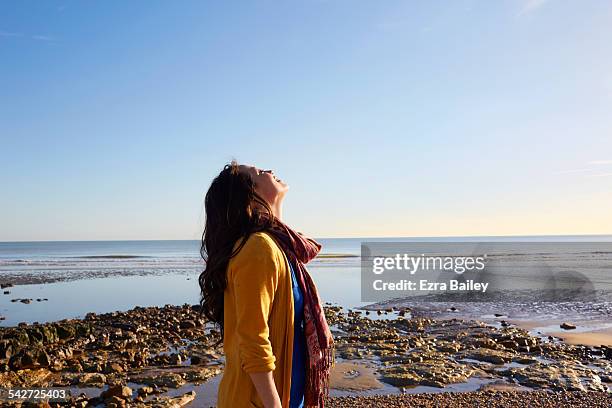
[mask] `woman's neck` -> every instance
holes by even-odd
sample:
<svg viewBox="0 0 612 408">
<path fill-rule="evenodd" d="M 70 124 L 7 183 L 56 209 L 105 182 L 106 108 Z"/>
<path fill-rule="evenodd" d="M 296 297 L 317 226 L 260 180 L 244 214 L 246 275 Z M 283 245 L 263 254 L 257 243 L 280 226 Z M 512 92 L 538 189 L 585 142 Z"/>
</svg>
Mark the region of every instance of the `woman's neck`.
<svg viewBox="0 0 612 408">
<path fill-rule="evenodd" d="M 271 211 L 271 215 L 272 215 L 279 220 L 282 221 L 282 200 L 280 200 L 274 203 L 268 203 L 268 205 Z M 266 212 L 266 210 L 264 206 L 260 204 L 257 204 L 256 207 L 260 212 Z"/>
<path fill-rule="evenodd" d="M 278 200 L 278 201 L 271 205 L 272 214 L 279 220 L 282 221 L 282 200 Z"/>
</svg>

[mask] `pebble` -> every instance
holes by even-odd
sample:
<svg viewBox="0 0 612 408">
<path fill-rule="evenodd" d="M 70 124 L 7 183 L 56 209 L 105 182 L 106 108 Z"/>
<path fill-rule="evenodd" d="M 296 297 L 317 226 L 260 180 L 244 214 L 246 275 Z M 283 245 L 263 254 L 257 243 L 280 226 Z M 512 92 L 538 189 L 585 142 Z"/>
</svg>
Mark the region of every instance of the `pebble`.
<svg viewBox="0 0 612 408">
<path fill-rule="evenodd" d="M 423 408 L 434 407 L 458 408 L 473 407 L 502 408 L 529 408 L 533 407 L 550 408 L 570 407 L 575 408 L 609 408 L 612 404 L 612 394 L 603 392 L 547 392 L 543 391 L 525 392 L 507 392 L 485 391 L 483 392 L 449 393 L 423 394 L 396 394 L 392 395 L 337 397 L 332 398 L 324 405 L 333 408 L 362 408 L 383 407 L 388 408 L 419 407 Z"/>
</svg>

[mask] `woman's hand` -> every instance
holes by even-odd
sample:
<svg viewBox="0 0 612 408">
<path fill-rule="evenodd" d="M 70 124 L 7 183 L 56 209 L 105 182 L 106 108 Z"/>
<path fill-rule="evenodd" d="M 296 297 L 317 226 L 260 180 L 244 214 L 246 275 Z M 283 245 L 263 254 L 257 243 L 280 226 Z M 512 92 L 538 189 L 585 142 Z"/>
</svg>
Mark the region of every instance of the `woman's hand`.
<svg viewBox="0 0 612 408">
<path fill-rule="evenodd" d="M 263 403 L 265 408 L 282 408 L 282 404 L 273 379 L 272 370 L 267 372 L 253 372 L 249 373 L 251 379 Z"/>
</svg>

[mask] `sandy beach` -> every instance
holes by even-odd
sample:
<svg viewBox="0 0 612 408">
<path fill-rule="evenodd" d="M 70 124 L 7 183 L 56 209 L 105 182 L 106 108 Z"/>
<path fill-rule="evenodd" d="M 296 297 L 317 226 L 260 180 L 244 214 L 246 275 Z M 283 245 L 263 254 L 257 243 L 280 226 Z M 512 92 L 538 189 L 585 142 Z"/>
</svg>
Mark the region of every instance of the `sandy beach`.
<svg viewBox="0 0 612 408">
<path fill-rule="evenodd" d="M 574 333 L 566 331 L 564 332 L 551 332 L 550 335 L 558 337 L 563 339 L 563 341 L 569 344 L 579 345 L 594 346 L 605 345 L 612 348 L 612 329 L 605 329 L 603 330 L 597 330 L 589 332 L 579 333 Z"/>
<path fill-rule="evenodd" d="M 561 320 L 553 321 L 529 320 L 509 320 L 510 323 L 536 334 L 552 336 L 568 344 L 590 346 L 605 346 L 612 347 L 612 328 L 610 322 L 602 321 L 572 321 L 572 325 L 577 327 L 574 329 L 562 329 L 561 326 L 565 322 Z"/>
</svg>

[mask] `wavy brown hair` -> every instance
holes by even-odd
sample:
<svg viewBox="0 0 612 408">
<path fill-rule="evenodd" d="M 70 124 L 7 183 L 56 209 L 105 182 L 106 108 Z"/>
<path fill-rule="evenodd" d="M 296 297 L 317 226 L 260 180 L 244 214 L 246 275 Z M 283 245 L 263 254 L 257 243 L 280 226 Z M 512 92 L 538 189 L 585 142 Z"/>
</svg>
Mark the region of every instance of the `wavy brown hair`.
<svg viewBox="0 0 612 408">
<path fill-rule="evenodd" d="M 270 206 L 255 190 L 255 184 L 250 175 L 239 171 L 239 165 L 235 160 L 224 166 L 220 173 L 212 182 L 205 196 L 205 226 L 202 236 L 200 253 L 205 262 L 205 268 L 199 277 L 199 285 L 201 290 L 200 309 L 203 315 L 210 321 L 218 325 L 220 329 L 222 340 L 224 325 L 224 294 L 227 284 L 226 274 L 229 260 L 241 250 L 250 234 L 268 229 L 273 218 Z M 234 249 L 235 244 L 240 240 L 240 244 Z"/>
</svg>

